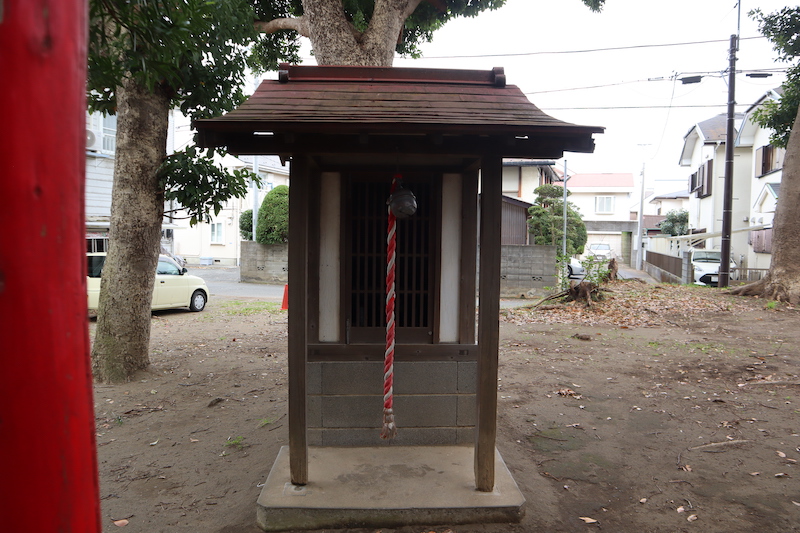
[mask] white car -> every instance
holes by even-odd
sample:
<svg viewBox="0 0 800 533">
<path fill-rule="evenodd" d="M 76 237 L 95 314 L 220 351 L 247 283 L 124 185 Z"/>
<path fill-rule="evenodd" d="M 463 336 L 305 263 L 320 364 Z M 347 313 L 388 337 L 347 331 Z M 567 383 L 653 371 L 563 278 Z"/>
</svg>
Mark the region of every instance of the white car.
<svg viewBox="0 0 800 533">
<path fill-rule="evenodd" d="M 192 311 L 202 311 L 205 307 L 208 300 L 209 290 L 206 284 L 202 278 L 188 274 L 186 268 L 180 266 L 172 259 L 165 255 L 160 255 L 158 262 L 151 307 L 155 310 L 160 309 L 188 308 Z M 102 268 L 106 258 L 106 253 L 87 253 L 87 279 L 88 309 L 95 312 L 98 308 Z"/>
<path fill-rule="evenodd" d="M 569 278 L 585 276 L 585 269 L 581 262 L 575 258 L 571 257 L 567 265 L 568 275 Z"/>
<path fill-rule="evenodd" d="M 588 255 L 595 258 L 603 260 L 609 260 L 613 257 L 611 248 L 608 243 L 594 243 L 589 246 L 589 250 Z"/>
<path fill-rule="evenodd" d="M 699 285 L 718 286 L 718 277 L 721 260 L 721 252 L 718 250 L 691 250 L 691 262 L 693 270 L 693 277 L 694 283 Z M 736 267 L 735 261 L 731 260 L 730 265 L 731 270 Z"/>
</svg>

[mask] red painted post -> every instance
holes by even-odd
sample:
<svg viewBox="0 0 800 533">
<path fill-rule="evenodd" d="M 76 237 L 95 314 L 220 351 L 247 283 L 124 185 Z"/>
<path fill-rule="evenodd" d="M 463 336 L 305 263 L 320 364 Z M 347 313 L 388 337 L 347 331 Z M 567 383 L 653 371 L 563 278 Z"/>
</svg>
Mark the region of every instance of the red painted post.
<svg viewBox="0 0 800 533">
<path fill-rule="evenodd" d="M 7 531 L 94 533 L 101 532 L 86 308 L 84 207 L 85 159 L 85 100 L 87 0 L 0 0 L 0 198 L 4 199 L 0 215 L 0 443 L 0 529 Z"/>
</svg>

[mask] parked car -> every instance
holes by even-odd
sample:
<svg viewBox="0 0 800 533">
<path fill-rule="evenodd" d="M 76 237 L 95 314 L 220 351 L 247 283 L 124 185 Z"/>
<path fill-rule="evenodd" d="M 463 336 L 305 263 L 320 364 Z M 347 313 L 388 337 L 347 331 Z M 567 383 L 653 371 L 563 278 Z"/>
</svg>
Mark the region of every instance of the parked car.
<svg viewBox="0 0 800 533">
<path fill-rule="evenodd" d="M 613 256 L 611 248 L 608 243 L 594 243 L 589 246 L 589 250 L 588 255 L 597 259 L 602 260 L 610 260 Z"/>
<path fill-rule="evenodd" d="M 568 275 L 569 278 L 585 276 L 585 269 L 581 262 L 575 258 L 571 257 L 567 265 Z"/>
<path fill-rule="evenodd" d="M 693 275 L 694 283 L 699 285 L 718 286 L 718 276 L 721 260 L 721 252 L 718 250 L 690 250 L 691 262 L 693 269 Z M 736 267 L 735 261 L 731 260 L 730 265 L 731 270 Z"/>
<path fill-rule="evenodd" d="M 187 307 L 192 311 L 203 311 L 208 301 L 209 290 L 203 278 L 188 274 L 186 268 L 180 266 L 172 259 L 165 255 L 160 255 L 158 263 L 151 307 L 155 309 L 170 309 Z M 88 304 L 89 310 L 96 311 L 98 307 L 101 276 L 107 253 L 87 253 L 87 282 Z"/>
</svg>

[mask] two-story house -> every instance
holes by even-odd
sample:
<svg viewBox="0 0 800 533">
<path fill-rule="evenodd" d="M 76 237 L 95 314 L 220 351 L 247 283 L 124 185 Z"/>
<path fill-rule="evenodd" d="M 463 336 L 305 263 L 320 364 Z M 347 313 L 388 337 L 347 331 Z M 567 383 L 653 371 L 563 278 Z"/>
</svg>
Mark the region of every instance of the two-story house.
<svg viewBox="0 0 800 533">
<path fill-rule="evenodd" d="M 278 185 L 289 185 L 289 164 L 283 164 L 278 156 L 241 156 L 237 158 L 227 154 L 221 161 L 222 165 L 232 170 L 245 168 L 258 174 L 262 181 L 261 187 L 251 186 L 246 196 L 241 198 L 233 198 L 226 202 L 218 214 L 212 214 L 210 220 L 202 222 L 190 227 L 187 219 L 178 212 L 174 222 L 179 226 L 175 233 L 175 253 L 191 264 L 231 266 L 239 265 L 241 236 L 239 226 L 240 218 L 243 212 L 249 209 L 257 211 L 266 194 Z"/>
<path fill-rule="evenodd" d="M 753 229 L 749 232 L 749 244 L 745 265 L 752 269 L 766 269 L 770 267 L 772 243 L 772 224 L 780 188 L 785 149 L 772 146 L 770 142 L 771 129 L 764 129 L 753 120 L 753 113 L 769 101 L 775 101 L 780 99 L 782 91 L 777 89 L 768 91 L 745 112 L 742 126 L 737 138 L 737 146 L 752 150 L 750 177 L 750 193 L 749 212 L 743 220 Z"/>
<path fill-rule="evenodd" d="M 587 245 L 594 243 L 609 243 L 616 256 L 627 257 L 630 246 L 630 233 L 635 231 L 636 222 L 629 219 L 630 197 L 634 189 L 633 176 L 628 173 L 609 173 L 605 174 L 575 174 L 568 177 L 567 187 L 570 192 L 569 201 L 578 208 L 586 225 L 588 237 Z M 506 159 L 503 163 L 503 174 L 502 191 L 509 211 L 513 210 L 517 204 L 532 204 L 537 196 L 534 189 L 545 184 L 563 185 L 562 172 L 553 161 Z"/>
<path fill-rule="evenodd" d="M 609 244 L 614 255 L 623 259 L 624 262 L 630 262 L 631 235 L 635 234 L 637 221 L 630 219 L 630 207 L 634 190 L 634 179 L 632 173 L 587 173 L 570 175 L 567 181 L 567 186 L 570 193 L 569 200 L 579 209 L 587 230 L 587 247 L 600 242 Z"/>
<path fill-rule="evenodd" d="M 703 244 L 709 249 L 719 249 L 721 245 L 727 121 L 727 114 L 721 114 L 693 125 L 685 136 L 679 164 L 690 169 L 689 182 L 689 222 L 692 234 L 708 235 Z M 732 180 L 733 189 L 731 251 L 734 260 L 739 266 L 746 260 L 748 247 L 748 233 L 741 230 L 747 227 L 747 222 L 750 212 L 750 178 L 752 170 L 752 147 L 734 146 L 734 170 Z M 742 122 L 743 114 L 736 114 L 735 119 L 737 133 Z"/>
<path fill-rule="evenodd" d="M 110 223 L 117 126 L 116 116 L 86 112 L 86 174 L 85 207 L 87 252 L 103 252 L 107 250 Z M 166 213 L 162 225 L 162 249 L 174 254 L 174 230 L 178 227 Z M 167 142 L 167 153 L 175 152 L 176 126 L 176 116 L 180 113 L 173 111 L 169 115 Z M 165 213 L 171 209 L 170 204 L 165 204 Z"/>
<path fill-rule="evenodd" d="M 86 113 L 86 166 L 85 207 L 87 252 L 101 252 L 107 250 L 108 233 L 110 220 L 115 145 L 116 141 L 116 116 L 105 117 L 101 114 L 94 114 Z"/>
</svg>

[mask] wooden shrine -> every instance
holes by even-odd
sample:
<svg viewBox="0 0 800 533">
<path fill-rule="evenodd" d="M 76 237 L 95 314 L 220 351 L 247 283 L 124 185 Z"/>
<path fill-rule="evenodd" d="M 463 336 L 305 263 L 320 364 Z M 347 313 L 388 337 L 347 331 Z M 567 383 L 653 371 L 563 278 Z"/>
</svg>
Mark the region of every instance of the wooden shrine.
<svg viewBox="0 0 800 533">
<path fill-rule="evenodd" d="M 430 447 L 449 446 L 471 449 L 474 459 L 474 491 L 496 493 L 496 448 L 502 158 L 560 159 L 564 151 L 591 152 L 595 148 L 592 136 L 603 128 L 567 124 L 543 113 L 515 86 L 507 85 L 502 68 L 484 71 L 361 67 L 283 66 L 277 80 L 264 81 L 247 102 L 221 118 L 195 121 L 201 147 L 224 147 L 232 154 L 274 154 L 291 161 L 289 243 L 289 431 L 287 488 L 275 498 L 293 490 L 340 491 L 329 484 L 314 488 L 314 464 L 309 471 L 309 449 L 383 448 L 391 461 L 393 450 L 416 448 L 433 455 Z M 398 435 L 392 440 L 380 439 L 384 389 L 386 341 L 387 204 L 393 177 L 399 177 L 418 202 L 415 215 L 396 221 L 396 279 L 393 409 Z M 330 509 L 308 527 L 387 526 L 411 521 L 415 514 L 331 513 Z M 291 509 L 282 505 L 273 525 L 269 506 L 258 522 L 265 530 L 306 526 L 292 520 Z M 421 524 L 452 520 L 452 514 L 421 513 Z M 465 520 L 482 520 L 479 515 L 465 513 Z"/>
</svg>

